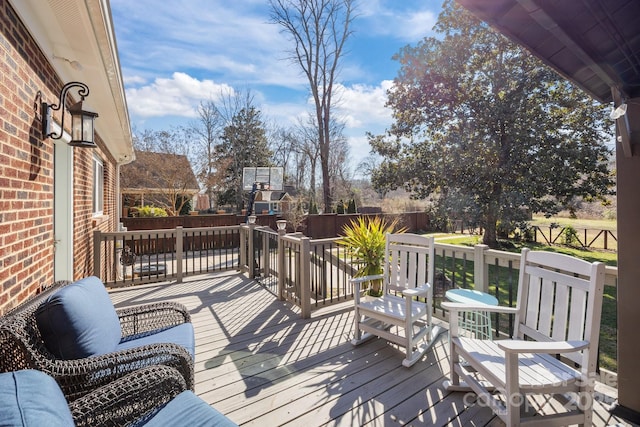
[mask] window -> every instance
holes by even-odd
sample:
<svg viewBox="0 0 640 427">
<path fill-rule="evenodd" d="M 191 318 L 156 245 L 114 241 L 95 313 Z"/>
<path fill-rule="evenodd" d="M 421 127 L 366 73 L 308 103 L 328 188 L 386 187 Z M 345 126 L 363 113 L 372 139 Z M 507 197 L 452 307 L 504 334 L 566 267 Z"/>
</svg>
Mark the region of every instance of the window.
<svg viewBox="0 0 640 427">
<path fill-rule="evenodd" d="M 94 155 L 93 162 L 93 215 L 98 216 L 103 215 L 104 201 L 104 166 L 102 160 L 98 157 Z"/>
</svg>

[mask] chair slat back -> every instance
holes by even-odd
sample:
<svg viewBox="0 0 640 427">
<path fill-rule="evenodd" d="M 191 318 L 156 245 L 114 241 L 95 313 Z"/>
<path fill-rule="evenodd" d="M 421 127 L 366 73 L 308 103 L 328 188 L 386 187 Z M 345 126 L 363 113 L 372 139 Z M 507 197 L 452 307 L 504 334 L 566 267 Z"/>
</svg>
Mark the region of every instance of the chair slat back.
<svg viewBox="0 0 640 427">
<path fill-rule="evenodd" d="M 562 254 L 523 249 L 522 253 L 518 294 L 518 312 L 515 323 L 514 337 L 522 339 L 526 337 L 539 341 L 585 340 L 590 342 L 590 351 L 583 351 L 565 355 L 580 366 L 595 364 L 598 342 L 605 273 L 605 266 L 601 263 L 592 263 Z"/>
<path fill-rule="evenodd" d="M 397 234 L 387 234 L 386 245 L 384 292 L 400 292 L 405 289 L 414 288 L 427 282 L 433 285 L 435 260 L 435 250 L 432 237 L 424 236 L 408 233 L 401 233 Z"/>
</svg>

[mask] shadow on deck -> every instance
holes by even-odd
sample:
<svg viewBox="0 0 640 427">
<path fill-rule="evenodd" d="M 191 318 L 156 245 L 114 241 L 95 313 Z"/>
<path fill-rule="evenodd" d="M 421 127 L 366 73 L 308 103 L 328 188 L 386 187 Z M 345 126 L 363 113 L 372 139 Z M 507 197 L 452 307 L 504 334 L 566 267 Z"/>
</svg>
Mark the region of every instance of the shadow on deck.
<svg viewBox="0 0 640 427">
<path fill-rule="evenodd" d="M 275 296 L 256 282 L 242 275 L 228 273 L 193 277 L 181 283 L 163 283 L 110 290 L 113 302 L 119 307 L 159 301 L 172 300 L 185 304 L 191 313 L 196 335 L 195 391 L 199 396 L 240 425 L 279 426 L 385 426 L 402 425 L 465 426 L 504 425 L 488 408 L 476 403 L 475 394 L 451 393 L 444 390 L 442 384 L 449 374 L 447 333 L 443 334 L 425 358 L 409 369 L 402 367 L 403 353 L 381 340 L 373 340 L 355 348 L 349 342 L 353 325 L 352 302 L 316 312 L 311 319 L 301 319 L 298 308 L 277 300 Z M 616 399 L 616 390 L 599 385 L 594 417 L 594 426 L 629 425 L 611 416 L 607 409 Z"/>
</svg>

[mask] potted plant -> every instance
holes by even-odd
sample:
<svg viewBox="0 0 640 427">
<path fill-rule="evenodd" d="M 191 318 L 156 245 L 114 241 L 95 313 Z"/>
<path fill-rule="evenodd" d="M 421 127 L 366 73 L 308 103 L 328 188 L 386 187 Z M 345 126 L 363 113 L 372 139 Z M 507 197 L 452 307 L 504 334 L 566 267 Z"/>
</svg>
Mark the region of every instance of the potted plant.
<svg viewBox="0 0 640 427">
<path fill-rule="evenodd" d="M 361 277 L 379 275 L 383 274 L 386 238 L 386 233 L 401 233 L 406 231 L 406 227 L 399 228 L 399 221 L 395 219 L 389 222 L 379 216 L 373 217 L 359 217 L 344 227 L 343 234 L 336 243 L 347 248 L 347 252 L 358 269 L 354 277 Z M 382 278 L 371 281 L 371 286 L 369 290 L 369 295 L 379 296 L 381 292 Z"/>
</svg>

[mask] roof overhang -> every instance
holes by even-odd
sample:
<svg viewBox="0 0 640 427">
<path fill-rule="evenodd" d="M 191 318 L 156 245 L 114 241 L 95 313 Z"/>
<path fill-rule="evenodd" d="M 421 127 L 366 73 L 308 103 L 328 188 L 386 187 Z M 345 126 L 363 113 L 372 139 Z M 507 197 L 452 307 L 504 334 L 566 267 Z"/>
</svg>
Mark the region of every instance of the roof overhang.
<svg viewBox="0 0 640 427">
<path fill-rule="evenodd" d="M 9 0 L 12 5 L 63 82 L 80 81 L 88 85 L 90 93 L 86 101 L 100 116 L 95 123 L 96 131 L 118 163 L 128 163 L 134 159 L 132 136 L 110 7 L 108 0 Z M 81 65 L 81 69 L 74 68 L 69 61 L 76 61 Z"/>
<path fill-rule="evenodd" d="M 594 98 L 603 103 L 612 102 L 616 106 L 624 102 L 628 103 L 627 114 L 616 121 L 625 155 L 630 156 L 640 144 L 640 58 L 640 36 L 637 20 L 640 15 L 640 0 L 574 0 L 568 1 L 532 0 L 455 0 L 460 4 L 501 33 L 527 49 L 566 78 L 582 88 Z"/>
</svg>

